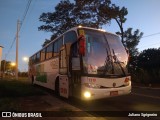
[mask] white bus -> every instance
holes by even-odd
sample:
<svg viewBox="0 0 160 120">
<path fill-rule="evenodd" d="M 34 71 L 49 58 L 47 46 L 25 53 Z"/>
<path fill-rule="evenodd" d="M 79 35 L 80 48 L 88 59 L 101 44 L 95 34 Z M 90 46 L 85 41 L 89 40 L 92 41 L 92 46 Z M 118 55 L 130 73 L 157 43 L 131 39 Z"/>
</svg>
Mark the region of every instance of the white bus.
<svg viewBox="0 0 160 120">
<path fill-rule="evenodd" d="M 63 97 L 67 98 L 71 96 L 79 98 L 85 100 L 89 100 L 98 99 L 123 95 L 129 94 L 131 91 L 131 78 L 127 71 L 128 55 L 118 36 L 114 34 L 97 29 L 86 27 L 79 26 L 71 29 L 52 41 L 39 51 L 30 57 L 29 62 L 29 75 L 31 79 L 33 84 L 35 84 L 54 90 L 59 95 Z"/>
</svg>

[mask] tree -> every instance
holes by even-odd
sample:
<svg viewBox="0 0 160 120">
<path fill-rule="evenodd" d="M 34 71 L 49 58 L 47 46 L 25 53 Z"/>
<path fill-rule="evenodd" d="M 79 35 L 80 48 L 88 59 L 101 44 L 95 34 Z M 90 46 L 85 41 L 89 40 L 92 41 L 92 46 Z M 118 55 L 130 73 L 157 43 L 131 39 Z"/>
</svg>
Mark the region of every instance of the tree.
<svg viewBox="0 0 160 120">
<path fill-rule="evenodd" d="M 38 30 L 42 30 L 44 31 L 51 32 L 53 33 L 53 37 L 50 38 L 54 38 L 65 32 L 66 30 L 73 27 L 77 25 L 75 22 L 75 16 L 71 13 L 73 13 L 72 10 L 73 12 L 74 5 L 72 2 L 71 4 L 69 0 L 63 0 L 62 2 L 61 0 L 59 4 L 58 2 L 58 4 L 55 8 L 55 12 L 51 13 L 51 12 L 46 13 L 42 13 L 42 14 L 39 19 L 40 21 L 45 22 L 45 25 L 40 25 L 42 26 L 38 27 Z"/>
<path fill-rule="evenodd" d="M 115 16 L 113 17 L 117 23 L 120 29 L 120 30 L 121 31 L 116 33 L 118 34 L 122 37 L 121 38 L 122 43 L 124 43 L 124 32 L 123 25 L 127 19 L 125 17 L 128 13 L 127 8 L 123 7 L 120 9 L 119 5 L 118 7 L 114 5 L 112 7 L 113 15 Z"/>
<path fill-rule="evenodd" d="M 8 71 L 14 71 L 15 70 L 15 66 L 13 66 L 11 65 L 11 61 L 2 60 L 1 63 L 1 69 L 3 72 Z"/>
<path fill-rule="evenodd" d="M 121 40 L 123 44 L 124 42 L 124 33 L 123 24 L 126 22 L 127 18 L 125 17 L 128 13 L 127 7 L 126 9 L 125 7 L 119 8 L 121 7 L 114 5 L 116 4 L 108 4 L 109 7 L 105 6 L 106 5 L 101 5 L 100 10 L 99 8 L 100 13 L 101 14 L 99 14 L 102 19 L 103 17 L 104 22 L 103 20 L 103 25 L 105 22 L 105 20 L 112 19 L 114 19 L 117 23 L 120 29 L 120 30 L 121 31 L 116 33 L 121 36 Z"/>
<path fill-rule="evenodd" d="M 136 56 L 139 54 L 137 46 L 139 44 L 141 37 L 142 39 L 143 33 L 144 32 L 140 32 L 139 29 L 135 29 L 137 30 L 133 31 L 132 32 L 133 28 L 128 28 L 125 32 L 124 30 L 123 37 L 124 35 L 123 40 L 123 42 L 124 46 L 128 48 L 129 52 L 131 57 Z"/>
<path fill-rule="evenodd" d="M 153 49 L 148 49 L 141 52 L 138 57 L 138 65 L 139 67 L 147 70 L 154 69 L 160 69 L 160 61 L 159 63 L 160 59 L 160 47 L 159 49 L 151 48 Z"/>
<path fill-rule="evenodd" d="M 128 28 L 125 32 L 123 26 L 127 19 L 126 16 L 128 13 L 127 8 L 124 7 L 120 8 L 121 7 L 114 5 L 116 4 L 111 4 L 111 1 L 109 0 L 75 0 L 75 3 L 72 3 L 68 0 L 64 0 L 60 1 L 55 8 L 55 10 L 53 13 L 49 12 L 47 13 L 43 13 L 40 17 L 40 21 L 45 22 L 45 25 L 40 26 L 38 29 L 40 30 L 49 31 L 53 33 L 51 40 L 52 40 L 69 29 L 78 25 L 82 25 L 95 28 L 100 28 L 102 25 L 107 24 L 113 19 L 116 21 L 121 31 L 116 33 L 121 36 L 121 40 L 125 47 L 128 47 L 130 54 L 132 58 L 138 54 L 138 49 L 135 47 L 138 45 L 139 41 L 143 34 L 142 32 L 140 33 L 138 29 L 136 30 L 132 33 L 132 28 Z M 45 41 L 44 45 L 48 42 L 46 41 Z"/>
<path fill-rule="evenodd" d="M 141 79 L 141 82 L 146 83 L 160 83 L 160 61 L 159 63 L 160 59 L 160 48 L 158 49 L 157 49 L 151 48 L 153 49 L 148 49 L 141 52 L 137 58 L 137 63 L 138 61 L 137 67 L 138 65 L 139 70 L 142 70 L 136 73 L 138 74 L 137 77 L 140 73 L 142 77 Z"/>
<path fill-rule="evenodd" d="M 128 49 L 129 53 L 129 66 L 128 68 L 131 74 L 134 75 L 136 71 L 137 61 L 137 57 L 139 53 L 138 50 L 137 46 L 140 41 L 141 37 L 142 39 L 143 33 L 138 30 L 138 29 L 134 31 L 131 30 L 133 30 L 132 28 L 128 28 L 125 32 L 124 30 L 123 38 L 123 42 L 124 46 Z"/>
<path fill-rule="evenodd" d="M 104 8 L 109 8 L 109 7 L 111 3 L 111 1 L 109 0 L 84 0 L 86 1 L 82 0 L 75 0 L 75 6 L 73 11 L 74 15 L 75 17 L 76 15 L 76 23 L 84 26 L 96 28 L 100 28 L 103 25 L 107 23 L 111 20 L 108 16 L 105 16 L 105 20 L 104 17 L 100 16 L 100 14 L 102 14 L 101 8 L 104 7 L 102 8 L 106 7 Z"/>
<path fill-rule="evenodd" d="M 39 19 L 41 21 L 45 23 L 45 25 L 40 25 L 42 26 L 38 27 L 39 30 L 43 30 L 48 32 L 52 32 L 53 34 L 51 38 L 51 40 L 63 33 L 67 30 L 71 28 L 76 26 L 81 25 L 89 27 L 98 28 L 105 23 L 111 19 L 101 19 L 101 17 L 99 15 L 100 10 L 99 10 L 101 6 L 109 7 L 110 3 L 111 3 L 110 0 L 105 0 L 101 1 L 97 0 L 84 0 L 86 1 L 79 0 L 75 0 L 75 3 L 72 3 L 68 0 L 63 0 L 59 2 L 55 8 L 55 10 L 52 14 L 51 12 L 46 13 L 42 13 L 42 14 Z"/>
<path fill-rule="evenodd" d="M 101 18 L 106 19 L 114 19 L 117 23 L 120 29 L 120 32 L 117 32 L 115 33 L 121 36 L 121 40 L 123 44 L 123 45 L 129 49 L 130 56 L 131 56 L 130 62 L 132 65 L 134 60 L 135 62 L 135 56 L 139 55 L 138 54 L 138 51 L 137 46 L 143 34 L 142 31 L 140 34 L 140 31 L 138 29 L 136 30 L 132 33 L 132 28 L 128 28 L 125 32 L 123 26 L 123 25 L 126 21 L 127 20 L 126 16 L 128 13 L 128 12 L 127 8 L 124 7 L 120 8 L 120 7 L 115 5 L 115 4 L 110 5 L 112 6 L 107 7 L 104 5 L 101 6 L 99 10 L 100 10 L 100 14 Z"/>
</svg>

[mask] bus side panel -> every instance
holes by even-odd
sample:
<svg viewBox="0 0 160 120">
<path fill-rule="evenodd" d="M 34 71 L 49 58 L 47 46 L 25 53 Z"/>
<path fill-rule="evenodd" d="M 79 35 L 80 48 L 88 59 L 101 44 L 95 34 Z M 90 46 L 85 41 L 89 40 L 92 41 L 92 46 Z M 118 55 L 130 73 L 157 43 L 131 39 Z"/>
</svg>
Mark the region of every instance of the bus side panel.
<svg viewBox="0 0 160 120">
<path fill-rule="evenodd" d="M 55 58 L 51 59 L 36 65 L 36 74 L 34 82 L 36 84 L 50 89 L 55 90 L 55 82 L 56 78 L 59 74 L 59 58 Z"/>
<path fill-rule="evenodd" d="M 59 87 L 60 92 L 60 96 L 67 98 L 69 97 L 69 80 L 67 75 L 60 75 L 59 77 L 59 81 L 60 87 L 59 85 L 60 89 Z"/>
</svg>

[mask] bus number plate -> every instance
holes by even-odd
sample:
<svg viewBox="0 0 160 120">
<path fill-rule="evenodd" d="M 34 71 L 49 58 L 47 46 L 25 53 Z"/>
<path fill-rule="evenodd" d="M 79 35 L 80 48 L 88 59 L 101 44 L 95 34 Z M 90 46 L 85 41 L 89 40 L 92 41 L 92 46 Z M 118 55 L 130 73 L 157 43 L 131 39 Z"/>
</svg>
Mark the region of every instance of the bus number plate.
<svg viewBox="0 0 160 120">
<path fill-rule="evenodd" d="M 118 91 L 111 91 L 110 94 L 110 96 L 117 96 L 118 95 Z"/>
</svg>

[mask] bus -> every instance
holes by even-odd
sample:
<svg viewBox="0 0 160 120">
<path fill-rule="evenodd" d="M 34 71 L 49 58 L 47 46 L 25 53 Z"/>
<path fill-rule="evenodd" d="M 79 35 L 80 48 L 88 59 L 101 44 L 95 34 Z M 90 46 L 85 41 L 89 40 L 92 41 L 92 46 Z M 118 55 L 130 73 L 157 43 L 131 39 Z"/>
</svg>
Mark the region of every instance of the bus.
<svg viewBox="0 0 160 120">
<path fill-rule="evenodd" d="M 71 29 L 67 31 L 63 34 L 58 37 L 44 47 L 29 58 L 29 76 L 32 83 L 54 90 L 57 95 L 61 96 L 66 98 L 73 97 L 79 98 L 83 100 L 92 100 L 118 96 L 130 94 L 131 90 L 131 77 L 127 69 L 128 59 L 128 55 L 125 48 L 121 42 L 120 38 L 115 34 L 110 33 L 100 29 L 94 29 L 94 28 L 78 26 Z"/>
</svg>

